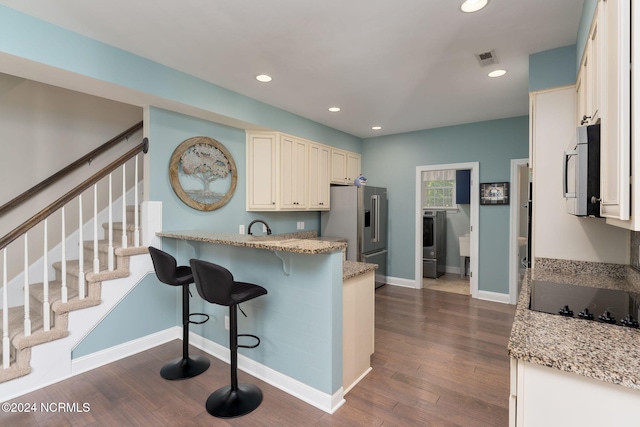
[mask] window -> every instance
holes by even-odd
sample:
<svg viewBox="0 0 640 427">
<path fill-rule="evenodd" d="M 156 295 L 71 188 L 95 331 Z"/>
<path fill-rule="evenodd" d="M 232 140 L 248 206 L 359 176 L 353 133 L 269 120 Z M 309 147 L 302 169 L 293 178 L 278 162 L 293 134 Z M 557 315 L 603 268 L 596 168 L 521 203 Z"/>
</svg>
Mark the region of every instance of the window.
<svg viewBox="0 0 640 427">
<path fill-rule="evenodd" d="M 436 171 L 427 171 L 423 172 L 423 206 L 427 208 L 448 209 L 457 209 L 455 202 L 455 170 L 438 170 Z"/>
</svg>

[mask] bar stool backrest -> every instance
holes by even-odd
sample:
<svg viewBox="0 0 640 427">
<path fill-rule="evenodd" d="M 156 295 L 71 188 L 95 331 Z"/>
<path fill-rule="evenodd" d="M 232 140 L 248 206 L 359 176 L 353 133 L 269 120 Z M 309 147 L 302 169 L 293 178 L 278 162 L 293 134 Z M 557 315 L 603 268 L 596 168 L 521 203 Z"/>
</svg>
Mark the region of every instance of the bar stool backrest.
<svg viewBox="0 0 640 427">
<path fill-rule="evenodd" d="M 226 306 L 230 306 L 235 304 L 232 298 L 232 292 L 234 284 L 234 279 L 232 273 L 224 267 L 203 260 L 192 259 L 190 263 L 198 292 L 201 297 L 208 302 Z"/>
<path fill-rule="evenodd" d="M 177 286 L 193 282 L 191 270 L 188 266 L 184 266 L 178 267 L 176 259 L 171 255 L 163 251 L 153 247 L 149 247 L 148 249 L 151 256 L 156 274 L 160 281 L 166 284 Z"/>
</svg>

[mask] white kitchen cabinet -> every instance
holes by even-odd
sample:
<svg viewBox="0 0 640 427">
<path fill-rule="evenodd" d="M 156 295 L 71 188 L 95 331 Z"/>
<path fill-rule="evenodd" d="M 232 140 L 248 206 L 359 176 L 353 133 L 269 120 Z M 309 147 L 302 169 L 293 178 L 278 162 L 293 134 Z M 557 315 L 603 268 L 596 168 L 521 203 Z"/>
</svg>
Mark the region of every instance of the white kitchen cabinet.
<svg viewBox="0 0 640 427">
<path fill-rule="evenodd" d="M 509 427 L 559 426 L 568 425 L 577 426 L 616 425 L 627 425 L 637 418 L 637 409 L 640 404 L 640 391 L 626 387 L 568 372 L 512 358 L 509 404 Z"/>
<path fill-rule="evenodd" d="M 335 184 L 350 185 L 354 183 L 355 178 L 357 178 L 361 171 L 361 158 L 360 154 L 355 153 L 344 150 L 333 148 L 331 150 L 331 183 Z"/>
<path fill-rule="evenodd" d="M 308 186 L 307 155 L 308 145 L 306 141 L 294 138 L 288 135 L 280 135 L 279 149 L 280 165 L 280 179 L 279 208 L 283 210 L 302 210 L 307 209 Z"/>
<path fill-rule="evenodd" d="M 268 133 L 247 133 L 247 174 L 246 207 L 248 211 L 271 211 L 277 209 L 277 176 L 278 164 L 277 149 L 278 139 L 276 134 Z"/>
<path fill-rule="evenodd" d="M 630 184 L 631 138 L 630 128 L 631 120 L 631 77 L 630 73 L 631 25 L 631 13 L 630 0 L 608 0 L 600 2 L 598 12 L 601 17 L 601 27 L 598 31 L 602 32 L 604 45 L 599 58 L 604 64 L 603 92 L 605 96 L 601 106 L 601 215 L 615 220 L 629 221 L 630 217 Z"/>
<path fill-rule="evenodd" d="M 309 143 L 309 159 L 308 166 L 309 190 L 308 195 L 309 209 L 314 210 L 329 210 L 330 206 L 330 180 L 329 176 L 330 172 L 330 147 L 321 144 Z"/>
</svg>

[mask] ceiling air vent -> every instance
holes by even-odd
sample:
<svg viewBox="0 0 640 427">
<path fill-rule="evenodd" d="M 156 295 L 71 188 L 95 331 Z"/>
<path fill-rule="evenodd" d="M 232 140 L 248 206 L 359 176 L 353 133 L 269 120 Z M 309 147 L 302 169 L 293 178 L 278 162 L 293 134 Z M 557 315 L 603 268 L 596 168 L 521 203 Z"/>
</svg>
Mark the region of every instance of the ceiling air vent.
<svg viewBox="0 0 640 427">
<path fill-rule="evenodd" d="M 476 57 L 479 63 L 482 67 L 498 63 L 498 59 L 497 58 L 494 50 L 489 51 L 475 54 Z"/>
</svg>

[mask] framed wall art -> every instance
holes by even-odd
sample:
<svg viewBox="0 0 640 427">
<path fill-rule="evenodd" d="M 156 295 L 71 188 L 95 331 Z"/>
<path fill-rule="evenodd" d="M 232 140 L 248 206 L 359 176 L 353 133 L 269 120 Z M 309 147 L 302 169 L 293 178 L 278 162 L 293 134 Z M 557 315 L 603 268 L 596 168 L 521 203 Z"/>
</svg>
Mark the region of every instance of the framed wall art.
<svg viewBox="0 0 640 427">
<path fill-rule="evenodd" d="M 175 150 L 170 158 L 169 173 L 172 188 L 181 201 L 192 208 L 203 211 L 212 211 L 225 205 L 231 198 L 235 191 L 237 183 L 237 172 L 234 160 L 226 147 L 214 139 L 203 136 L 189 138 L 182 142 Z"/>
<path fill-rule="evenodd" d="M 509 182 L 502 182 L 498 183 L 480 183 L 480 205 L 509 205 Z"/>
</svg>

